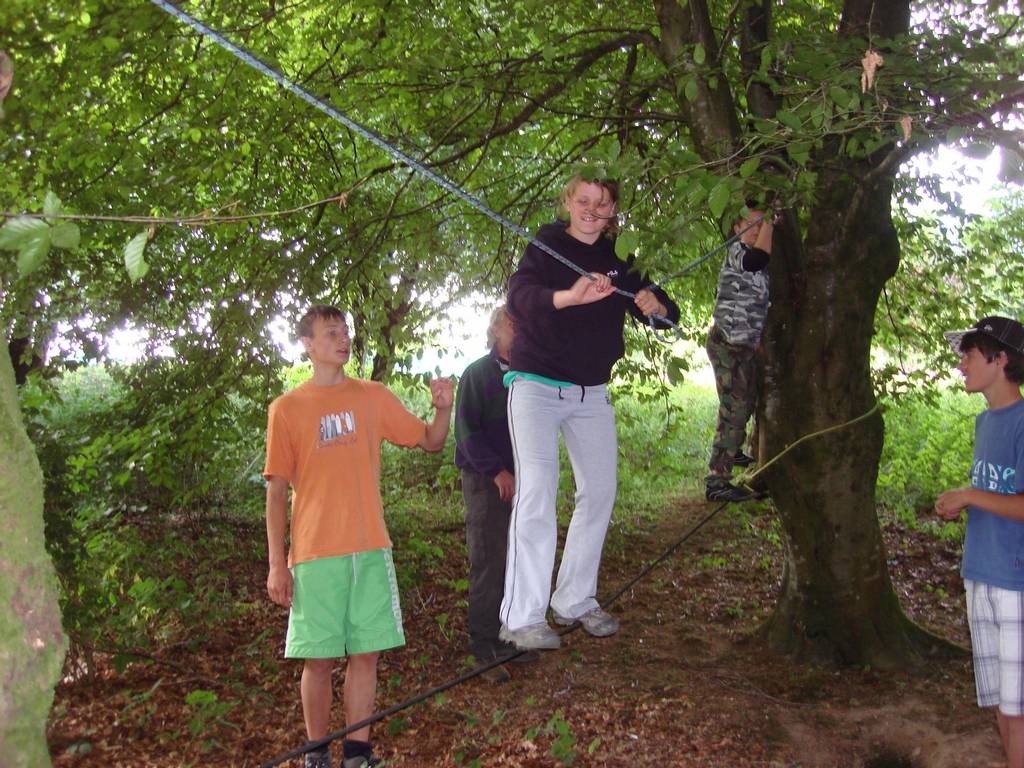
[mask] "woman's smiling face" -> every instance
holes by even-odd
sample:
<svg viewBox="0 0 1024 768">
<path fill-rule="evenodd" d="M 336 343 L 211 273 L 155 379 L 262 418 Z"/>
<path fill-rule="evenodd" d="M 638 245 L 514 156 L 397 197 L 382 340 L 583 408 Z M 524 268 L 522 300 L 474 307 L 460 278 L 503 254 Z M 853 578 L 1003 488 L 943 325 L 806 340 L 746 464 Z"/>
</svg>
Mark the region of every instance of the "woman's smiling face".
<svg viewBox="0 0 1024 768">
<path fill-rule="evenodd" d="M 607 189 L 596 183 L 584 182 L 579 184 L 565 202 L 565 206 L 570 218 L 568 230 L 573 237 L 584 242 L 592 244 L 597 240 L 616 214 L 616 203 Z"/>
</svg>

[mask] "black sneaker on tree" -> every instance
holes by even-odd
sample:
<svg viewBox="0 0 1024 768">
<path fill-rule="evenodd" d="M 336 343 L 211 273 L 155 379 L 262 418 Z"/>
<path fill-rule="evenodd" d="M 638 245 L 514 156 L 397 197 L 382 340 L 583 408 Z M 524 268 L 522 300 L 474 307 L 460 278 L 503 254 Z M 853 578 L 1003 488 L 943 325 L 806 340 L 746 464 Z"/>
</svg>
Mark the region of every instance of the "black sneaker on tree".
<svg viewBox="0 0 1024 768">
<path fill-rule="evenodd" d="M 737 467 L 745 467 L 750 466 L 756 463 L 754 458 L 741 451 L 736 454 L 733 460 L 733 465 Z"/>
<path fill-rule="evenodd" d="M 706 500 L 711 501 L 740 502 L 747 501 L 754 498 L 754 494 L 748 490 L 735 486 L 730 483 L 711 485 L 706 487 Z"/>
</svg>

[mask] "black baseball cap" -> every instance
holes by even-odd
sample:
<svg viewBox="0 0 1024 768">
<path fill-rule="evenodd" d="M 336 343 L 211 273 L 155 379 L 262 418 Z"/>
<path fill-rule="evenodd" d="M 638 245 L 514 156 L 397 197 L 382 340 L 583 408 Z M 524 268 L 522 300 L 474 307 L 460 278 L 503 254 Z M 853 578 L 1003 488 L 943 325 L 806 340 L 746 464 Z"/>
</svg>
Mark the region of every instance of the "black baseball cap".
<svg viewBox="0 0 1024 768">
<path fill-rule="evenodd" d="M 998 316 L 990 316 L 982 319 L 972 328 L 964 330 L 944 332 L 944 336 L 958 355 L 961 351 L 961 343 L 966 334 L 979 333 L 991 337 L 1007 347 L 1024 355 L 1024 325 L 1014 319 Z"/>
</svg>

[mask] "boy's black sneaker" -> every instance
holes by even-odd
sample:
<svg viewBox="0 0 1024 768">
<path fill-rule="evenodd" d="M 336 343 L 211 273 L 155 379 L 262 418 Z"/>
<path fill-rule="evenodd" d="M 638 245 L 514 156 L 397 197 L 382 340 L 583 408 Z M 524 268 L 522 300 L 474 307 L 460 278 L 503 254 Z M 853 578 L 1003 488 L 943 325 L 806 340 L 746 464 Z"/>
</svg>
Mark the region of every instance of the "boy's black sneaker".
<svg viewBox="0 0 1024 768">
<path fill-rule="evenodd" d="M 331 757 L 329 751 L 325 750 L 308 752 L 305 755 L 304 764 L 305 768 L 332 768 Z"/>
<path fill-rule="evenodd" d="M 733 466 L 740 467 L 745 467 L 750 466 L 756 463 L 754 458 L 741 451 L 736 454 L 733 460 Z"/>
<path fill-rule="evenodd" d="M 494 652 L 496 657 L 507 656 L 517 653 L 519 649 L 518 650 L 514 644 L 499 640 L 494 644 Z M 518 664 L 532 663 L 540 659 L 540 653 L 532 650 L 519 652 L 519 654 L 510 660 L 511 663 Z"/>
<path fill-rule="evenodd" d="M 711 485 L 706 487 L 706 500 L 711 501 L 740 502 L 747 501 L 754 498 L 754 494 L 748 490 L 735 486 L 730 483 Z"/>
<path fill-rule="evenodd" d="M 487 682 L 493 684 L 502 684 L 511 681 L 512 677 L 504 665 L 499 665 L 488 669 L 480 674 L 480 677 Z"/>
<path fill-rule="evenodd" d="M 340 768 L 371 768 L 380 764 L 380 759 L 373 756 L 371 744 L 368 742 L 346 739 L 343 742 L 343 747 L 344 757 Z"/>
</svg>

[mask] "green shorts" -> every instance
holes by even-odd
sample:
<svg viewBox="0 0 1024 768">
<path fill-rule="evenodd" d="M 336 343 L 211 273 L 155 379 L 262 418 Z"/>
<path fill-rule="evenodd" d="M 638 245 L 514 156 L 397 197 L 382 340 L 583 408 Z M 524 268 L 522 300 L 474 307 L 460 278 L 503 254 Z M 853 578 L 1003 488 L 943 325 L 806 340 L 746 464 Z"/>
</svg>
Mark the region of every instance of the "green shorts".
<svg viewBox="0 0 1024 768">
<path fill-rule="evenodd" d="M 405 645 L 405 640 L 395 571 L 390 549 L 378 549 L 342 556 L 322 558 L 297 564 L 292 569 L 294 587 L 284 657 L 291 658 L 339 658 L 349 655 L 375 652 Z"/>
</svg>

